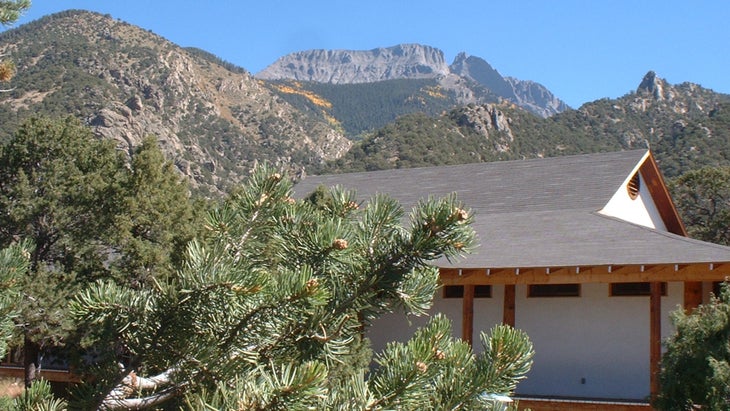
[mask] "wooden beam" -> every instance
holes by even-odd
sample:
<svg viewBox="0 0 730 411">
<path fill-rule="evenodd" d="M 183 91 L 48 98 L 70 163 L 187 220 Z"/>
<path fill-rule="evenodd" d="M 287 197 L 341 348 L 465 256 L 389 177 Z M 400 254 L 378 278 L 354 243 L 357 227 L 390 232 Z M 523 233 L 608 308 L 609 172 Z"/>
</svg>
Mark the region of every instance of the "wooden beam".
<svg viewBox="0 0 730 411">
<path fill-rule="evenodd" d="M 472 345 L 473 335 L 474 293 L 474 285 L 464 285 L 462 313 L 462 339 L 470 345 Z"/>
<path fill-rule="evenodd" d="M 650 152 L 648 158 L 641 166 L 639 170 L 655 203 L 657 209 L 668 231 L 681 236 L 687 236 L 687 232 L 675 206 L 672 201 L 669 192 L 653 155 Z"/>
<path fill-rule="evenodd" d="M 659 376 L 661 353 L 661 282 L 652 282 L 650 286 L 650 395 L 653 400 L 659 393 Z"/>
<path fill-rule="evenodd" d="M 613 402 L 606 400 L 557 399 L 519 398 L 519 409 L 524 410 L 529 409 L 533 411 L 563 411 L 567 410 L 574 411 L 652 411 L 651 406 L 647 403 L 626 402 L 616 401 Z"/>
<path fill-rule="evenodd" d="M 512 284 L 504 285 L 504 293 L 503 316 L 502 324 L 509 325 L 515 328 L 515 315 L 516 313 L 515 308 L 516 286 Z"/>
<path fill-rule="evenodd" d="M 520 275 L 515 275 L 515 268 L 490 268 L 490 275 L 486 275 L 487 268 L 473 269 L 462 269 L 462 275 L 458 275 L 458 270 L 452 269 L 442 269 L 440 278 L 443 285 L 466 285 L 533 284 L 600 283 L 637 282 L 648 282 L 723 281 L 730 273 L 730 262 L 718 262 L 714 263 L 697 263 L 676 265 L 676 264 L 645 265 L 642 272 L 642 265 L 625 265 L 618 268 L 614 265 L 592 266 L 581 266 L 578 274 L 575 267 L 520 267 Z"/>
<path fill-rule="evenodd" d="M 40 377 L 49 381 L 56 382 L 76 383 L 81 382 L 81 377 L 71 373 L 67 370 L 52 370 L 42 369 L 40 372 Z M 23 367 L 9 366 L 0 366 L 0 377 L 21 379 L 24 379 L 25 373 Z"/>
<path fill-rule="evenodd" d="M 702 302 L 703 295 L 702 294 L 703 289 L 702 286 L 702 282 L 692 281 L 694 282 L 684 282 L 684 299 L 683 303 L 685 311 L 691 311 L 698 307 Z"/>
</svg>

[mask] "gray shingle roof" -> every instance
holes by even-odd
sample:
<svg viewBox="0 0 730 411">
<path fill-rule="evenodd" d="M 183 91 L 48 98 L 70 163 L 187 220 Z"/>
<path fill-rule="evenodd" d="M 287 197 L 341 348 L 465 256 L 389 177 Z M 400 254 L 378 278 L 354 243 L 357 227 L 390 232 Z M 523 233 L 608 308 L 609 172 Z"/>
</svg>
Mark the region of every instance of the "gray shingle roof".
<svg viewBox="0 0 730 411">
<path fill-rule="evenodd" d="M 356 190 L 359 199 L 364 200 L 377 193 L 388 193 L 409 210 L 420 199 L 429 195 L 441 196 L 456 192 L 460 200 L 475 213 L 475 226 L 481 245 L 471 256 L 452 264 L 462 268 L 553 267 L 600 265 L 664 264 L 730 261 L 730 248 L 702 242 L 641 226 L 595 213 L 605 205 L 646 155 L 646 150 L 627 151 L 529 160 L 472 164 L 307 177 L 295 186 L 296 196 L 303 197 L 321 185 L 330 186 L 337 185 Z M 453 266 L 445 261 L 438 265 Z"/>
</svg>

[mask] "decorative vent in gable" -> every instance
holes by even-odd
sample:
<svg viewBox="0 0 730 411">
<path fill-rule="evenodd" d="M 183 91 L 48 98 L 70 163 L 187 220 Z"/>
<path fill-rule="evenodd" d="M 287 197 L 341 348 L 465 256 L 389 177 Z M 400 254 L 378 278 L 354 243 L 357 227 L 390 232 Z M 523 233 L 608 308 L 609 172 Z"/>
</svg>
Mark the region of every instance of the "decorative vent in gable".
<svg viewBox="0 0 730 411">
<path fill-rule="evenodd" d="M 632 200 L 637 198 L 639 194 L 641 181 L 640 175 L 638 170 L 632 177 L 628 183 L 627 186 L 628 195 Z"/>
</svg>

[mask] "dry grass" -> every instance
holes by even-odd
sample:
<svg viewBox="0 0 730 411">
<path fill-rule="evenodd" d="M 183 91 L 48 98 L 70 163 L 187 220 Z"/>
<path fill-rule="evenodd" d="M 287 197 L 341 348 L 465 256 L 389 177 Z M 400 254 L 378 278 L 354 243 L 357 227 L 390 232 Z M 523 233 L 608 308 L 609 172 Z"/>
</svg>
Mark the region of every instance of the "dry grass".
<svg viewBox="0 0 730 411">
<path fill-rule="evenodd" d="M 13 378 L 6 378 L 2 377 L 0 380 L 0 397 L 9 397 L 13 398 L 19 396 L 23 391 L 23 387 L 24 383 L 21 379 Z"/>
</svg>

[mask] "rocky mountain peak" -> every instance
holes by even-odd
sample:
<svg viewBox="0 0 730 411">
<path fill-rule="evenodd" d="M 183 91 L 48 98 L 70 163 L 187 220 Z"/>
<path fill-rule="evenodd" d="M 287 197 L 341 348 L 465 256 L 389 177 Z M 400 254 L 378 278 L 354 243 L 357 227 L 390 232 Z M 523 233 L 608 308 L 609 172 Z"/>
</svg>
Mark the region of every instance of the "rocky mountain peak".
<svg viewBox="0 0 730 411">
<path fill-rule="evenodd" d="M 462 52 L 458 54 L 450 67 L 452 73 L 474 81 L 490 90 L 495 94 L 504 99 L 543 117 L 548 117 L 561 112 L 569 108 L 566 104 L 551 93 L 547 88 L 540 84 L 532 81 L 525 81 L 509 77 L 504 77 L 485 60 Z"/>
<path fill-rule="evenodd" d="M 435 78 L 448 74 L 449 70 L 441 50 L 426 45 L 414 44 L 402 44 L 391 47 L 368 50 L 310 50 L 293 53 L 282 57 L 255 75 L 256 78 L 267 80 L 278 80 L 287 79 L 325 83 L 341 84 L 365 83 L 395 79 Z"/>
<path fill-rule="evenodd" d="M 468 55 L 462 51 L 456 57 L 450 67 L 451 72 L 460 76 L 471 79 L 486 87 L 498 95 L 509 100 L 515 100 L 516 98 L 512 87 L 503 77 L 500 73 L 491 66 L 488 62 L 481 58 Z"/>
<path fill-rule="evenodd" d="M 671 100 L 673 96 L 673 92 L 671 90 L 671 86 L 664 80 L 657 76 L 654 71 L 649 71 L 643 78 L 637 89 L 637 94 L 644 95 L 651 95 L 656 101 Z"/>
</svg>

